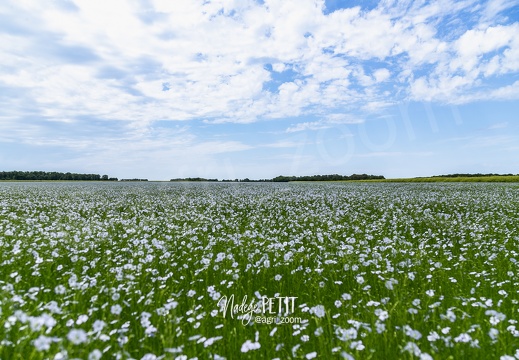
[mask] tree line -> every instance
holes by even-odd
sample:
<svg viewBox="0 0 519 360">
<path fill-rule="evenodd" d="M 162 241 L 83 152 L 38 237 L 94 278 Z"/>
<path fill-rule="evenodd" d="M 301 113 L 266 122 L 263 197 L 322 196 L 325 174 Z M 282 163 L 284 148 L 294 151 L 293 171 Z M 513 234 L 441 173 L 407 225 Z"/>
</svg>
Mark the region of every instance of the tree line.
<svg viewBox="0 0 519 360">
<path fill-rule="evenodd" d="M 172 179 L 169 181 L 174 182 L 187 182 L 216 182 L 219 180 L 217 179 L 209 179 L 198 177 L 188 177 L 186 178 L 178 178 Z"/>
<path fill-rule="evenodd" d="M 432 176 L 433 177 L 451 178 L 464 177 L 488 177 L 507 176 L 515 176 L 512 174 L 491 174 L 493 173 L 485 174 L 478 173 L 476 174 L 466 174 L 460 173 L 462 174 L 457 173 L 455 174 L 440 175 Z"/>
<path fill-rule="evenodd" d="M 324 175 L 302 176 L 278 176 L 272 179 L 265 179 L 255 180 L 247 178 L 241 179 L 228 180 L 226 179 L 220 181 L 222 182 L 278 182 L 301 181 L 337 181 L 360 180 L 374 180 L 385 179 L 384 176 L 378 175 L 354 174 L 349 176 L 334 174 L 330 175 Z M 215 179 L 209 179 L 198 177 L 189 177 L 187 178 L 177 178 L 169 180 L 175 182 L 185 181 L 186 182 L 217 182 L 221 180 Z"/>
<path fill-rule="evenodd" d="M 118 178 L 107 176 L 109 175 L 89 174 L 82 174 L 66 172 L 24 171 L 2 171 L 0 174 L 0 180 L 12 180 L 21 181 L 25 180 L 40 181 L 51 181 L 55 180 L 68 181 L 119 181 Z M 294 176 L 278 176 L 272 179 L 267 179 L 253 180 L 248 178 L 229 180 L 220 180 L 223 182 L 278 182 L 301 181 L 336 181 L 359 180 L 370 180 L 385 179 L 384 176 L 361 174 L 354 174 L 349 176 L 334 174 L 330 175 Z M 218 179 L 209 179 L 198 177 L 190 177 L 186 178 L 181 178 L 171 179 L 172 182 L 184 181 L 193 182 L 218 182 Z M 148 179 L 121 179 L 120 181 L 148 181 Z"/>
<path fill-rule="evenodd" d="M 386 179 L 381 175 L 354 174 L 349 176 L 345 175 L 333 174 L 331 175 L 324 175 L 302 176 L 279 176 L 272 179 L 273 182 L 278 182 L 301 181 L 340 181 L 363 180 L 375 180 Z"/>
<path fill-rule="evenodd" d="M 118 178 L 109 177 L 108 175 L 90 174 L 82 174 L 66 172 L 67 173 L 59 172 L 31 171 L 2 171 L 0 174 L 0 180 L 23 180 L 46 181 L 52 180 L 75 181 L 118 181 Z"/>
</svg>

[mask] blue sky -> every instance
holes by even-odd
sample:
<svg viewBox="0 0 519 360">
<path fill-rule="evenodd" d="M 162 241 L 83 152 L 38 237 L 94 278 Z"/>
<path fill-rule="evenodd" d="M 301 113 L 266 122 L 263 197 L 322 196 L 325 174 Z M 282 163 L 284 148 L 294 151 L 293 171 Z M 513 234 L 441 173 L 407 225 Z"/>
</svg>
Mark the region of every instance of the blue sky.
<svg viewBox="0 0 519 360">
<path fill-rule="evenodd" d="M 162 180 L 180 177 L 243 178 L 271 178 L 278 175 L 294 175 L 371 173 L 395 178 L 463 172 L 519 173 L 519 0 L 452 1 L 230 0 L 211 1 L 179 0 L 5 0 L 0 3 L 0 170 L 36 170 L 107 174 L 121 178 L 135 177 Z"/>
</svg>

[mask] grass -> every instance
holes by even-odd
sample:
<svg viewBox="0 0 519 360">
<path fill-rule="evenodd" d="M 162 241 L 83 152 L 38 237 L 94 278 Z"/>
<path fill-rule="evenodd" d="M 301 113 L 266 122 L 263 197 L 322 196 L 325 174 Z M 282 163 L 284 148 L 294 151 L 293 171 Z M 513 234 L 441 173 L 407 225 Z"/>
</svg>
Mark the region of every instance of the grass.
<svg viewBox="0 0 519 360">
<path fill-rule="evenodd" d="M 366 180 L 372 182 L 519 182 L 519 175 L 513 175 L 511 176 L 489 176 L 461 177 L 430 177 L 408 178 L 400 178 L 377 180 Z"/>
<path fill-rule="evenodd" d="M 0 185 L 0 310 L 0 359 L 88 358 L 181 359 L 346 358 L 350 356 L 361 359 L 464 358 L 485 359 L 513 355 L 519 346 L 518 317 L 518 287 L 519 195 L 516 188 L 507 184 L 440 184 L 346 183 L 234 184 L 8 183 Z M 233 295 L 238 305 L 246 298 L 260 307 L 251 320 L 239 318 L 245 311 L 224 314 L 217 302 Z M 264 298 L 296 297 L 294 313 L 263 314 L 261 306 Z M 297 324 L 262 324 L 254 317 L 283 317 Z"/>
</svg>

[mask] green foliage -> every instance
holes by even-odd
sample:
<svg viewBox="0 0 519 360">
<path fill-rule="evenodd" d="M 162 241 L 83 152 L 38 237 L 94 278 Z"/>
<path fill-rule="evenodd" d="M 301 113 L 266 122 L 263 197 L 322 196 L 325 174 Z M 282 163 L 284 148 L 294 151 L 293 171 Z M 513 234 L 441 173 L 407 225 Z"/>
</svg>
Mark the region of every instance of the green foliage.
<svg viewBox="0 0 519 360">
<path fill-rule="evenodd" d="M 177 178 L 169 180 L 172 182 L 216 182 L 219 180 L 217 179 L 207 179 L 199 177 L 190 177 L 186 178 Z"/>
<path fill-rule="evenodd" d="M 102 177 L 98 174 L 81 174 L 66 172 L 68 173 L 55 172 L 33 171 L 4 171 L 0 173 L 0 180 L 14 180 L 18 181 L 22 180 L 39 181 L 52 181 L 56 180 L 69 181 L 97 181 L 101 180 L 106 181 L 117 181 L 117 178 L 109 178 L 108 175 L 103 175 Z"/>
<path fill-rule="evenodd" d="M 373 175 L 361 174 L 354 174 L 349 176 L 334 174 L 332 175 L 324 175 L 302 176 L 278 176 L 272 179 L 273 182 L 278 182 L 301 181 L 341 181 L 364 180 L 379 180 L 384 179 L 384 176 Z"/>
<path fill-rule="evenodd" d="M 417 183 L 422 182 L 427 182 L 431 183 L 438 182 L 483 182 L 519 182 L 519 175 L 500 175 L 496 176 L 492 175 L 493 176 L 471 176 L 467 177 L 461 176 L 438 176 L 432 177 L 412 178 L 392 179 L 380 180 L 383 182 L 413 182 Z"/>
</svg>

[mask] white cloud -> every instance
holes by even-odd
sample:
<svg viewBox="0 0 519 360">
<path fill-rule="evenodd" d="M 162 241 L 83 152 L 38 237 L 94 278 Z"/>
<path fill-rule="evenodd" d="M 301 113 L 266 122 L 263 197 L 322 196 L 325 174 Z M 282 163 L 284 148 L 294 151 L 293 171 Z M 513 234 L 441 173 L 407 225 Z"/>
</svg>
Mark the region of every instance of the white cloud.
<svg viewBox="0 0 519 360">
<path fill-rule="evenodd" d="M 281 72 L 283 72 L 286 68 L 285 64 L 281 63 L 274 63 L 273 65 L 272 63 L 273 70 L 280 73 Z"/>
<path fill-rule="evenodd" d="M 273 143 L 271 143 L 263 145 L 264 147 L 273 148 L 290 148 L 303 146 L 308 144 L 305 142 L 298 142 L 287 140 L 283 140 Z"/>
<path fill-rule="evenodd" d="M 364 120 L 359 118 L 353 117 L 348 114 L 333 113 L 328 115 L 324 118 L 318 121 L 310 122 L 304 122 L 295 124 L 286 129 L 286 133 L 290 133 L 310 130 L 312 131 L 332 128 L 340 125 L 351 124 L 360 124 L 364 122 Z"/>
<path fill-rule="evenodd" d="M 235 0 L 206 2 L 153 0 L 148 2 L 73 0 L 68 9 L 59 2 L 13 1 L 2 2 L 0 11 L 15 24 L 0 34 L 0 85 L 23 94 L 6 100 L 5 113 L 25 117 L 28 113 L 59 120 L 87 116 L 108 120 L 123 120 L 147 125 L 157 120 L 181 120 L 204 119 L 212 123 L 235 122 L 247 123 L 263 119 L 311 115 L 315 116 L 353 109 L 375 112 L 404 99 L 451 102 L 471 101 L 485 94 L 495 99 L 515 99 L 516 84 L 493 85 L 491 78 L 519 72 L 519 23 L 510 23 L 504 14 L 516 1 L 490 1 L 481 7 L 474 1 L 401 2 L 386 0 L 370 11 L 358 7 L 343 9 L 324 15 L 324 1 L 312 0 L 269 1 Z M 309 121 L 295 126 L 292 130 L 325 126 L 320 122 Z"/>
<path fill-rule="evenodd" d="M 495 86 L 490 77 L 501 76 L 519 71 L 519 22 L 508 25 L 500 25 L 483 29 L 473 29 L 467 31 L 451 44 L 449 51 L 445 52 L 445 56 L 429 74 L 419 77 L 411 82 L 411 97 L 416 100 L 437 101 L 452 103 L 461 103 L 479 100 L 486 98 L 497 100 L 508 100 L 516 98 L 516 84 Z"/>
<path fill-rule="evenodd" d="M 295 124 L 295 125 L 288 128 L 287 127 L 286 133 L 290 133 L 309 130 L 315 130 L 326 129 L 330 127 L 330 125 L 319 121 L 315 121 L 317 122 L 306 122 Z"/>
<path fill-rule="evenodd" d="M 505 10 L 519 5 L 519 1 L 515 0 L 488 0 L 484 8 L 481 21 L 483 26 L 494 21 L 495 21 L 497 17 L 500 21 L 503 17 L 507 17 L 500 14 Z"/>
<path fill-rule="evenodd" d="M 515 100 L 519 99 L 519 80 L 510 85 L 501 87 L 493 90 L 488 94 L 485 92 L 481 92 L 477 94 L 477 98 L 482 100 L 486 98 L 496 100 Z"/>
<path fill-rule="evenodd" d="M 332 113 L 326 116 L 326 122 L 332 124 L 359 124 L 364 122 L 364 120 L 360 118 L 355 117 L 349 114 L 337 113 Z"/>
<path fill-rule="evenodd" d="M 486 69 L 485 76 L 489 76 L 495 73 L 503 73 L 519 70 L 519 60 L 509 57 L 511 51 L 515 54 L 519 51 L 519 23 L 506 26 L 489 27 L 483 30 L 470 30 L 466 32 L 454 43 L 454 47 L 457 52 L 457 57 L 451 61 L 450 66 L 452 70 L 461 69 L 467 73 L 471 72 L 474 69 Z M 482 60 L 482 56 L 486 54 L 495 52 L 504 47 L 509 47 L 506 51 L 498 55 L 494 55 L 490 61 Z"/>
<path fill-rule="evenodd" d="M 376 82 L 383 82 L 389 79 L 390 75 L 391 75 L 389 70 L 385 68 L 380 68 L 382 69 L 377 69 L 373 74 L 374 77 Z"/>
<path fill-rule="evenodd" d="M 491 130 L 504 129 L 508 127 L 508 122 L 502 122 L 498 123 L 492 125 L 487 129 Z"/>
</svg>

